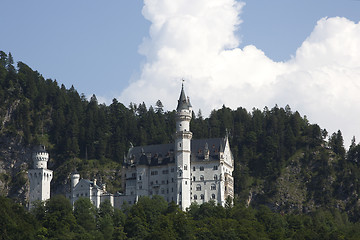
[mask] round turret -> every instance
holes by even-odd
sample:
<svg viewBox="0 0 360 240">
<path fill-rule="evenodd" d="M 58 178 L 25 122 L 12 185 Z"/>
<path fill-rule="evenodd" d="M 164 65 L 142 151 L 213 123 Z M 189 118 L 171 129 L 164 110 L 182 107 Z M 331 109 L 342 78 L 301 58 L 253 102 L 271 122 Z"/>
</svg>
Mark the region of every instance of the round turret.
<svg viewBox="0 0 360 240">
<path fill-rule="evenodd" d="M 40 168 L 47 169 L 47 163 L 49 159 L 49 155 L 46 151 L 45 148 L 46 147 L 41 145 L 37 147 L 36 147 L 33 152 L 32 157 L 34 165 L 34 168 Z"/>
<path fill-rule="evenodd" d="M 71 179 L 71 183 L 73 189 L 78 183 L 80 179 L 80 174 L 78 172 L 74 172 L 73 174 L 72 172 Z"/>
</svg>

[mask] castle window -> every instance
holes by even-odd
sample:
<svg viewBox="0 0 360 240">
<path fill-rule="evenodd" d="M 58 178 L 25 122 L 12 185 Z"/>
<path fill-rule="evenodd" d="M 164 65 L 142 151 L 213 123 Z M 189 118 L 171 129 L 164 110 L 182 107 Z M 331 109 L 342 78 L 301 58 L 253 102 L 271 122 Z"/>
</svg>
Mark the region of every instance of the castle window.
<svg viewBox="0 0 360 240">
<path fill-rule="evenodd" d="M 171 172 L 174 172 L 174 168 L 171 168 Z"/>
<path fill-rule="evenodd" d="M 216 190 L 216 185 L 215 184 L 211 184 L 211 190 Z"/>
<path fill-rule="evenodd" d="M 179 143 L 179 147 L 181 148 L 181 143 Z"/>
<path fill-rule="evenodd" d="M 142 176 L 140 174 L 139 176 L 139 180 L 142 180 Z"/>
<path fill-rule="evenodd" d="M 174 178 L 170 179 L 173 181 L 171 182 L 174 182 Z"/>
<path fill-rule="evenodd" d="M 184 167 L 184 170 L 187 170 L 187 165 L 185 163 Z"/>
<path fill-rule="evenodd" d="M 218 166 L 216 164 L 213 168 L 213 170 L 218 170 Z"/>
<path fill-rule="evenodd" d="M 158 171 L 151 171 L 151 175 L 158 175 Z"/>
<path fill-rule="evenodd" d="M 215 199 L 216 198 L 215 194 L 212 194 L 212 199 Z"/>
<path fill-rule="evenodd" d="M 216 174 L 214 176 L 214 180 L 217 180 L 218 178 Z"/>
<path fill-rule="evenodd" d="M 165 192 L 165 190 L 163 189 L 161 189 L 161 194 L 164 194 Z"/>
<path fill-rule="evenodd" d="M 203 201 L 204 199 L 204 195 L 202 194 L 201 193 L 200 197 Z"/>
<path fill-rule="evenodd" d="M 201 185 L 199 184 L 197 185 L 196 186 L 196 191 L 201 191 Z"/>
<path fill-rule="evenodd" d="M 162 180 L 162 184 L 165 184 L 165 180 Z"/>
<path fill-rule="evenodd" d="M 187 185 L 187 181 L 185 181 L 185 185 Z"/>
<path fill-rule="evenodd" d="M 194 195 L 194 200 L 197 200 L 197 195 Z"/>
<path fill-rule="evenodd" d="M 202 166 L 200 166 L 200 171 L 204 171 L 204 167 Z"/>
<path fill-rule="evenodd" d="M 135 178 L 136 178 L 136 173 L 132 173 L 132 177 Z"/>
<path fill-rule="evenodd" d="M 194 172 L 196 169 L 194 165 L 193 170 Z"/>
<path fill-rule="evenodd" d="M 204 181 L 204 176 L 202 174 L 200 177 L 200 181 Z"/>
<path fill-rule="evenodd" d="M 193 180 L 194 181 L 196 181 L 196 177 L 194 175 Z"/>
</svg>

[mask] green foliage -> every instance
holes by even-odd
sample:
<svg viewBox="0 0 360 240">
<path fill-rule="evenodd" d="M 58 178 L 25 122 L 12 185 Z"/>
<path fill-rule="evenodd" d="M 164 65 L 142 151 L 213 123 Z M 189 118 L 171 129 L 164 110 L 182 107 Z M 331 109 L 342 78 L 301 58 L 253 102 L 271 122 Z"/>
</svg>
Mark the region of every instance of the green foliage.
<svg viewBox="0 0 360 240">
<path fill-rule="evenodd" d="M 11 200 L 4 197 L 0 195 L 0 235 L 1 239 L 36 239 L 36 233 L 38 226 L 36 222 L 34 217 L 21 206 Z"/>
<path fill-rule="evenodd" d="M 73 210 L 68 200 L 61 196 L 56 196 L 45 203 L 39 202 L 30 214 L 21 206 L 4 197 L 0 197 L 0 232 L 2 239 L 148 239 L 278 239 L 358 239 L 360 235 L 359 224 L 350 222 L 346 213 L 342 213 L 337 210 L 328 210 L 320 209 L 309 214 L 285 214 L 275 213 L 265 206 L 261 206 L 257 209 L 247 208 L 240 204 L 236 204 L 232 207 L 224 208 L 211 202 L 201 205 L 192 204 L 188 212 L 184 212 L 174 203 L 167 204 L 159 196 L 152 199 L 145 197 L 141 198 L 138 203 L 130 207 L 127 216 L 120 209 L 113 209 L 109 202 L 104 202 L 96 211 L 88 199 L 80 199 L 76 202 Z"/>
</svg>

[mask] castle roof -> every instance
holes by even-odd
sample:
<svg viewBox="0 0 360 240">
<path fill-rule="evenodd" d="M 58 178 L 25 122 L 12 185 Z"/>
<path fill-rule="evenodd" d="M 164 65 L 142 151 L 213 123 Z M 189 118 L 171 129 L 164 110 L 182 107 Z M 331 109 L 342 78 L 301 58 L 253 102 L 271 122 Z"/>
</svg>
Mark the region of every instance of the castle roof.
<svg viewBox="0 0 360 240">
<path fill-rule="evenodd" d="M 128 161 L 124 164 L 131 162 L 138 165 L 155 166 L 160 165 L 164 165 L 175 162 L 174 151 L 174 142 L 169 144 L 165 144 L 142 146 L 134 147 L 129 150 L 127 158 Z M 195 139 L 191 140 L 191 161 L 202 161 L 206 160 L 208 161 L 219 160 L 219 153 L 224 151 L 224 147 L 226 143 L 224 138 L 211 138 L 209 139 Z"/>
<path fill-rule="evenodd" d="M 37 145 L 39 146 L 35 146 L 33 150 L 35 152 L 46 152 L 45 147 L 44 145 Z"/>
<path fill-rule="evenodd" d="M 189 98 L 186 97 L 183 85 L 182 86 L 182 87 L 180 95 L 178 102 L 177 109 L 177 111 L 179 111 L 183 109 L 187 109 L 187 110 L 192 107 L 190 102 Z"/>
</svg>

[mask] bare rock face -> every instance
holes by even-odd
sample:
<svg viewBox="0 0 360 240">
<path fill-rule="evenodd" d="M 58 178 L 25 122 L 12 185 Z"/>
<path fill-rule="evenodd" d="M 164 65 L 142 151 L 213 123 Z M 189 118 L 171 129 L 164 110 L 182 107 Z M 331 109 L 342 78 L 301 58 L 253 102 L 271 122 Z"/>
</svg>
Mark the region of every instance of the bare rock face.
<svg viewBox="0 0 360 240">
<path fill-rule="evenodd" d="M 27 174 L 27 170 L 31 162 L 31 155 L 32 151 L 31 148 L 25 146 L 20 135 L 14 137 L 9 135 L 3 134 L 0 138 L 0 195 L 7 196 L 16 199 L 20 202 L 24 204 L 27 202 L 28 194 L 28 186 L 29 184 Z"/>
</svg>

